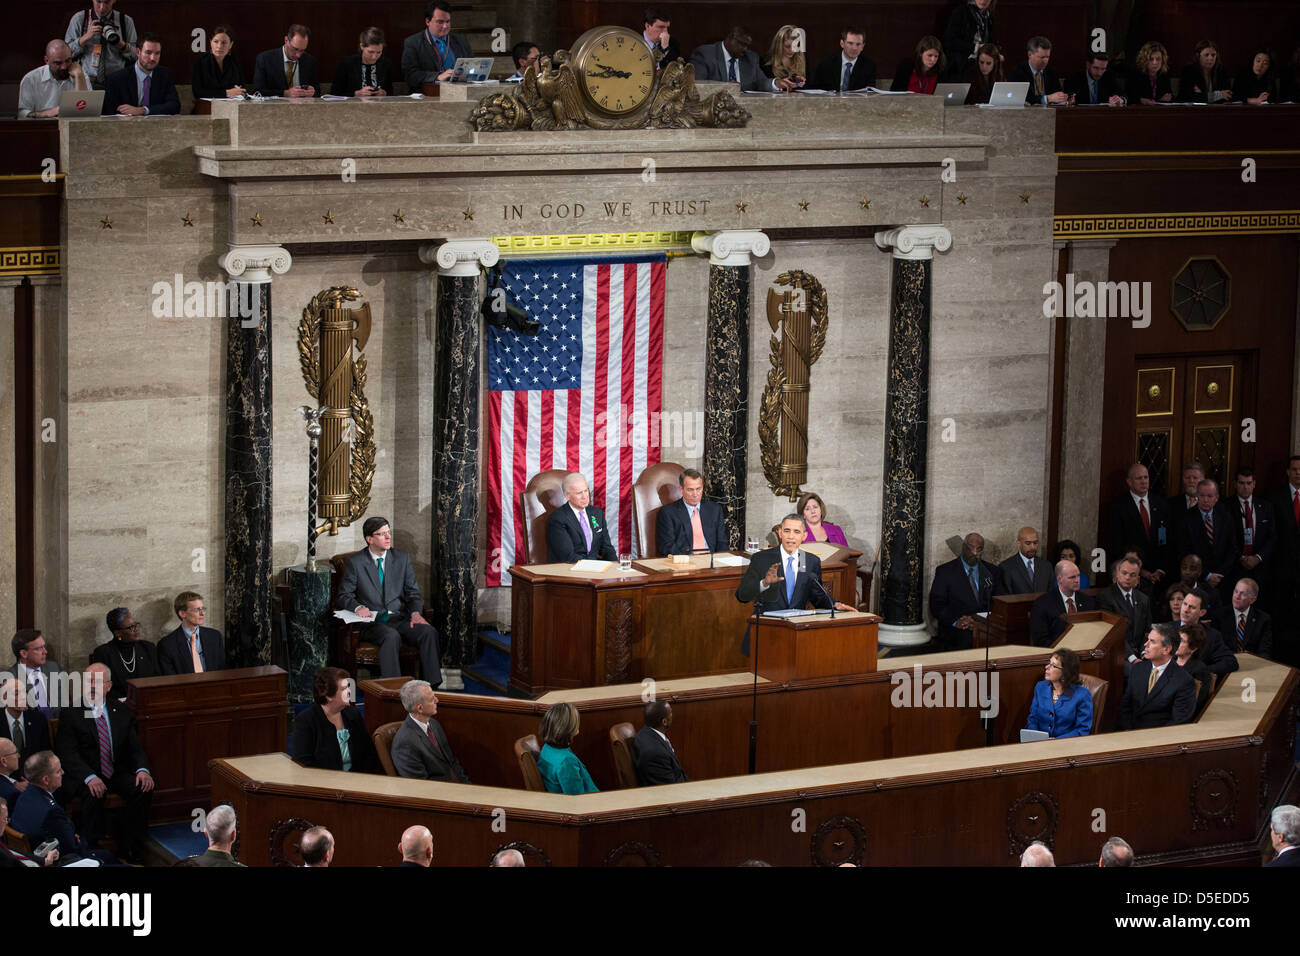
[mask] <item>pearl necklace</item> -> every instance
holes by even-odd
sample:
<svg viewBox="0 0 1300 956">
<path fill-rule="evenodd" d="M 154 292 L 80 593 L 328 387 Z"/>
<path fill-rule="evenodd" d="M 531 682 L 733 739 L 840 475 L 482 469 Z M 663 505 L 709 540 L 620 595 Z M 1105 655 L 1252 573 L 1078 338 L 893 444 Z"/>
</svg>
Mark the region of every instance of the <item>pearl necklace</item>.
<svg viewBox="0 0 1300 956">
<path fill-rule="evenodd" d="M 129 673 L 134 673 L 137 661 L 137 651 L 133 646 L 132 651 L 132 656 L 130 662 L 128 663 L 121 649 L 119 647 L 119 656 L 125 669 Z"/>
</svg>

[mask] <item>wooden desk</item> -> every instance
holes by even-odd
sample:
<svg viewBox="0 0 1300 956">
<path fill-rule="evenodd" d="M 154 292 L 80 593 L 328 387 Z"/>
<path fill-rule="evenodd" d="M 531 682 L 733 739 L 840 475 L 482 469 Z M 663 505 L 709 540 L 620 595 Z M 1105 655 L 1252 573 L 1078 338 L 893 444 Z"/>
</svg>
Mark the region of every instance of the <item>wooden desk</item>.
<svg viewBox="0 0 1300 956">
<path fill-rule="evenodd" d="M 210 807 L 210 759 L 283 751 L 286 745 L 287 709 L 286 672 L 272 665 L 247 668 L 130 680 L 127 684 L 127 703 L 135 715 L 143 748 L 148 753 L 156 785 L 151 812 L 151 820 L 188 817 L 195 807 Z"/>
<path fill-rule="evenodd" d="M 992 608 L 987 619 L 978 621 L 973 631 L 973 647 L 984 647 L 986 636 L 991 647 L 1009 644 L 1032 644 L 1029 632 L 1029 618 L 1033 603 L 1043 592 L 994 596 Z M 1105 589 L 1101 587 L 1086 589 L 1082 592 L 1096 599 Z"/>
<path fill-rule="evenodd" d="M 512 567 L 512 638 L 511 687 L 531 697 L 557 689 L 728 673 L 747 669 L 751 662 L 740 650 L 751 608 L 734 597 L 745 567 L 708 567 L 708 556 L 697 556 L 681 570 L 666 570 L 665 558 L 634 562 L 632 572 L 620 572 L 616 566 L 601 574 L 588 575 L 571 572 L 570 565 L 554 564 Z M 825 586 L 837 601 L 855 604 L 857 559 L 861 553 L 839 547 L 822 563 Z"/>
</svg>

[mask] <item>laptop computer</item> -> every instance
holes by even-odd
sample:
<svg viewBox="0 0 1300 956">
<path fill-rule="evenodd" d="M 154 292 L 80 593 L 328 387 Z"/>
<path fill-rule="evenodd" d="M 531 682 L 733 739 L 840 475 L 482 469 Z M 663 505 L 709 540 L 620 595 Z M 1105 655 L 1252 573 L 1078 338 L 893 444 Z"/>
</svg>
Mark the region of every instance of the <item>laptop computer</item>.
<svg viewBox="0 0 1300 956">
<path fill-rule="evenodd" d="M 458 83 L 477 82 L 486 81 L 489 77 L 494 61 L 493 57 L 462 57 L 457 59 L 454 65 L 454 71 L 450 81 Z"/>
<path fill-rule="evenodd" d="M 1026 104 L 1026 98 L 1029 86 L 1029 82 L 997 82 L 994 86 L 988 103 L 979 105 L 989 108 L 998 108 L 1002 109 L 1015 108 L 1023 108 Z"/>
<path fill-rule="evenodd" d="M 936 86 L 935 95 L 943 98 L 946 106 L 961 106 L 965 104 L 965 100 L 969 92 L 970 83 L 941 83 Z"/>
<path fill-rule="evenodd" d="M 103 90 L 65 90 L 60 94 L 59 105 L 59 118 L 97 117 L 101 115 L 105 94 Z"/>
</svg>

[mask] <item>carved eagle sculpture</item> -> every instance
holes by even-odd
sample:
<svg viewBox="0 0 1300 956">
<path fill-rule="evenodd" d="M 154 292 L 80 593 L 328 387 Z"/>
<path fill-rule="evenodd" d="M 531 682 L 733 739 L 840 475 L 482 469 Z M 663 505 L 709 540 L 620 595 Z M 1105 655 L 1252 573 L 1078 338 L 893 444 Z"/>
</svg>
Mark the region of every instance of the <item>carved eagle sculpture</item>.
<svg viewBox="0 0 1300 956">
<path fill-rule="evenodd" d="M 534 116 L 533 129 L 577 129 L 586 125 L 582 98 L 577 78 L 567 63 L 568 51 L 557 51 L 554 58 L 544 56 L 540 59 L 536 85 L 537 93 L 543 103 L 549 104 L 552 124 L 541 125 L 547 118 L 543 116 Z"/>
</svg>

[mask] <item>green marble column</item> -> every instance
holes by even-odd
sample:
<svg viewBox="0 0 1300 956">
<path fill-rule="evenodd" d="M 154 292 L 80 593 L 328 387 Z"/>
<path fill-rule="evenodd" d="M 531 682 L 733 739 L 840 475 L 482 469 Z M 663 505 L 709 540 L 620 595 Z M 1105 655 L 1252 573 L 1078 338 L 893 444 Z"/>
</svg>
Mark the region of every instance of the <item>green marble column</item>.
<svg viewBox="0 0 1300 956">
<path fill-rule="evenodd" d="M 288 695 L 291 702 L 311 702 L 313 698 L 313 683 L 316 670 L 327 665 L 329 649 L 329 623 L 332 612 L 330 602 L 332 567 L 326 562 L 309 572 L 303 564 L 288 568 L 285 572 L 286 583 L 292 595 L 293 612 L 288 621 Z"/>
</svg>

